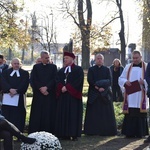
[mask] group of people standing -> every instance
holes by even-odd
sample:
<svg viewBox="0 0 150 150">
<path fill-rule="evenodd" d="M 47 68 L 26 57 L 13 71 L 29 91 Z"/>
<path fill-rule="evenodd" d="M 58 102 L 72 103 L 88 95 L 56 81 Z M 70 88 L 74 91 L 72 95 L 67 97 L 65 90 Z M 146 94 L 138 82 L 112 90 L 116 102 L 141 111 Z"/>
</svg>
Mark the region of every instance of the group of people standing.
<svg viewBox="0 0 150 150">
<path fill-rule="evenodd" d="M 46 51 L 42 51 L 40 56 L 41 62 L 34 65 L 29 78 L 29 73 L 21 68 L 21 63 L 18 58 L 12 59 L 12 68 L 7 69 L 1 73 L 1 86 L 3 94 L 8 94 L 12 97 L 18 93 L 19 97 L 18 106 L 2 105 L 2 115 L 16 126 L 22 133 L 24 128 L 26 112 L 25 109 L 25 94 L 29 84 L 29 82 L 33 90 L 33 97 L 29 122 L 29 128 L 28 132 L 31 133 L 38 131 L 44 131 L 49 132 L 57 136 L 58 138 L 68 140 L 77 140 L 77 138 L 81 136 L 83 126 L 83 132 L 85 135 L 89 135 L 112 136 L 117 135 L 117 129 L 113 105 L 113 101 L 118 101 L 123 102 L 123 111 L 125 115 L 122 127 L 122 133 L 127 137 L 136 137 L 141 138 L 149 134 L 148 130 L 147 115 L 147 111 L 149 106 L 149 102 L 147 98 L 147 83 L 150 84 L 150 70 L 146 69 L 146 63 L 142 59 L 141 53 L 138 51 L 134 51 L 132 55 L 133 61 L 132 63 L 123 68 L 119 59 L 115 59 L 111 67 L 109 68 L 104 65 L 104 56 L 98 53 L 95 57 L 95 65 L 89 68 L 87 78 L 89 85 L 87 102 L 84 123 L 83 123 L 83 110 L 82 93 L 84 78 L 84 73 L 82 68 L 74 64 L 75 54 L 68 52 L 64 52 L 64 63 L 62 68 L 58 71 L 56 65 L 49 62 L 49 53 Z M 132 82 L 137 80 L 141 89 L 130 94 L 125 91 L 132 86 Z M 146 141 L 150 142 L 149 137 Z M 145 72 L 147 81 L 145 79 Z"/>
<path fill-rule="evenodd" d="M 139 51 L 135 50 L 132 54 L 132 63 L 126 65 L 124 69 L 119 59 L 114 59 L 112 66 L 110 66 L 110 74 L 108 68 L 103 66 L 103 62 L 104 58 L 101 54 L 96 55 L 95 61 L 96 65 L 90 68 L 88 72 L 88 79 L 89 87 L 87 105 L 85 120 L 85 133 L 89 134 L 108 135 L 116 135 L 116 127 L 114 114 L 113 109 L 112 102 L 123 102 L 123 108 L 124 118 L 121 133 L 128 138 L 141 138 L 149 134 L 148 122 L 147 118 L 148 118 L 147 114 L 149 106 L 149 101 L 148 97 L 150 97 L 150 63 L 146 63 L 142 60 L 142 56 Z M 106 91 L 107 84 L 106 79 L 109 79 L 112 90 L 112 96 L 113 100 L 109 102 L 109 88 L 107 91 L 107 102 L 104 97 L 103 91 Z M 98 87 L 98 81 L 105 82 L 104 86 Z M 150 142 L 150 136 L 143 142 Z M 101 60 L 101 65 L 99 64 Z"/>
</svg>

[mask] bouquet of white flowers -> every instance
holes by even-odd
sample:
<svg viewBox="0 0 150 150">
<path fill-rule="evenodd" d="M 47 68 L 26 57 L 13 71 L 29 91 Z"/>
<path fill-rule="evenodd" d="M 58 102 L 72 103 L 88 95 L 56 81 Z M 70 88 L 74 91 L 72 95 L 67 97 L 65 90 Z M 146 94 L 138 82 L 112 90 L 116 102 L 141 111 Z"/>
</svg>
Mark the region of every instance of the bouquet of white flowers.
<svg viewBox="0 0 150 150">
<path fill-rule="evenodd" d="M 50 133 L 42 131 L 43 132 L 37 132 L 29 134 L 28 137 L 35 138 L 36 140 L 37 141 L 32 144 L 28 144 L 24 143 L 21 144 L 21 150 L 62 150 L 61 144 L 60 143 L 57 137 L 56 137 Z"/>
</svg>

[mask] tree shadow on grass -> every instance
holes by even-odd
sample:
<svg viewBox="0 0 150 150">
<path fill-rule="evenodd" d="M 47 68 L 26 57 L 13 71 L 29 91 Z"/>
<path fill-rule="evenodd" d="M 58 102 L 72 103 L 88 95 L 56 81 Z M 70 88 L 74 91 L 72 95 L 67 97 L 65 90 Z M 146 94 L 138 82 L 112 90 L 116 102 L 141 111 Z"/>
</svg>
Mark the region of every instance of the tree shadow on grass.
<svg viewBox="0 0 150 150">
<path fill-rule="evenodd" d="M 88 136 L 82 135 L 82 137 L 77 140 L 79 141 L 74 141 L 60 140 L 60 142 L 62 146 L 63 150 L 148 150 L 149 144 L 145 144 L 143 143 L 144 139 L 130 138 L 125 138 L 122 136 L 114 136 L 110 137 L 100 136 Z M 20 150 L 20 146 L 21 142 L 15 141 L 13 142 L 14 148 L 14 150 Z M 0 140 L 0 150 L 3 150 L 2 140 L 1 142 Z"/>
<path fill-rule="evenodd" d="M 147 150 L 148 146 L 148 144 L 143 144 L 143 140 L 145 139 L 130 138 L 130 139 L 125 138 L 122 136 L 104 137 L 106 136 L 82 136 L 82 137 L 77 140 L 79 141 L 64 141 L 60 140 L 63 150 Z"/>
</svg>

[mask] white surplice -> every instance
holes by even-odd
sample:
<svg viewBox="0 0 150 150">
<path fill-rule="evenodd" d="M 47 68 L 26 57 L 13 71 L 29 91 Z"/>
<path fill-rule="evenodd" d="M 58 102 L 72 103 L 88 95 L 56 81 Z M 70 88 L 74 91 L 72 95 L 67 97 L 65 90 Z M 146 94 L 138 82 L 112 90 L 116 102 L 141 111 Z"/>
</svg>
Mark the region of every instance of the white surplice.
<svg viewBox="0 0 150 150">
<path fill-rule="evenodd" d="M 142 91 L 141 91 L 128 95 L 127 99 L 128 101 L 128 107 L 131 108 L 140 108 L 141 103 L 142 99 Z M 131 82 L 136 80 L 140 81 L 140 77 L 142 80 L 143 78 L 142 68 L 138 67 L 132 67 L 130 71 L 129 77 L 129 81 Z M 118 80 L 119 85 L 121 88 L 124 93 L 125 88 L 124 90 L 124 87 L 125 83 L 127 80 L 127 78 L 128 70 L 131 64 L 128 64 L 124 69 L 121 75 Z M 145 91 L 147 91 L 147 86 L 148 86 L 146 81 L 144 78 L 144 86 L 141 86 L 141 88 L 145 88 Z M 149 106 L 149 102 L 147 96 L 146 97 L 146 107 L 148 110 Z M 147 67 L 147 64 L 146 65 Z"/>
</svg>

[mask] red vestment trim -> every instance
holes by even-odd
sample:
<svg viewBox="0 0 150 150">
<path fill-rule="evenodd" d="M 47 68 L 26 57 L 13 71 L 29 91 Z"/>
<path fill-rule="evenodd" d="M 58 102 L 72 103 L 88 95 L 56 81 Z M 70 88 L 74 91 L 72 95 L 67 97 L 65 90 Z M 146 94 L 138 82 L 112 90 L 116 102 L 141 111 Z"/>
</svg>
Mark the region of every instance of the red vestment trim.
<svg viewBox="0 0 150 150">
<path fill-rule="evenodd" d="M 60 96 L 62 88 L 64 85 L 60 83 L 57 85 L 56 94 L 57 99 L 59 96 Z"/>
<path fill-rule="evenodd" d="M 82 93 L 81 92 L 76 90 L 75 88 L 70 85 L 72 84 L 67 83 L 69 84 L 66 84 L 67 91 L 71 94 L 69 95 L 71 95 L 76 98 L 78 99 L 82 99 Z"/>
</svg>

